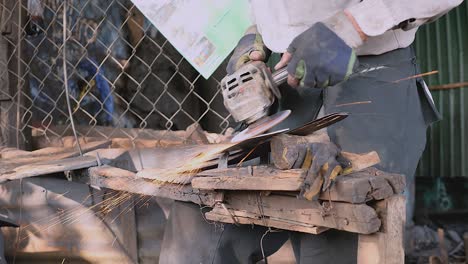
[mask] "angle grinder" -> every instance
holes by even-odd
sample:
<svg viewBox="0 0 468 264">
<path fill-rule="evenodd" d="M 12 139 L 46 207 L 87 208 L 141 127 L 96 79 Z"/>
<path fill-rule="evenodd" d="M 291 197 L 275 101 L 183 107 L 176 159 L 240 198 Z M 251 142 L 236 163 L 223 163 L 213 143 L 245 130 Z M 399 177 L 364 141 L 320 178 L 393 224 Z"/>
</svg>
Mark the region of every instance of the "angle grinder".
<svg viewBox="0 0 468 264">
<path fill-rule="evenodd" d="M 280 69 L 272 74 L 264 62 L 254 61 L 243 66 L 238 70 L 222 79 L 221 84 L 222 93 L 225 106 L 236 122 L 244 122 L 249 126 L 233 138 L 230 142 L 237 142 L 264 133 L 287 118 L 291 112 L 290 110 L 281 111 L 271 116 L 268 116 L 270 108 L 276 100 L 281 98 L 281 94 L 278 86 L 287 80 L 288 73 L 286 68 Z"/>
</svg>

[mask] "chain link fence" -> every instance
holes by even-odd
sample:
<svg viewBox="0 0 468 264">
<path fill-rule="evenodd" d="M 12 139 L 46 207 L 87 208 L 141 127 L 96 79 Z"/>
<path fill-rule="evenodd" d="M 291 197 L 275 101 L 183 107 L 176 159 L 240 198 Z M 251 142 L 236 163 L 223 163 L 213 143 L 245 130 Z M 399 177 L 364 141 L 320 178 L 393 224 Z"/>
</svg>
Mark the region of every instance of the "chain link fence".
<svg viewBox="0 0 468 264">
<path fill-rule="evenodd" d="M 164 130 L 183 130 L 193 123 L 197 123 L 210 132 L 223 133 L 230 125 L 230 117 L 223 105 L 218 83 L 224 74 L 224 65 L 209 80 L 205 80 L 175 49 L 129 0 L 65 0 L 4 0 L 0 0 L 0 115 L 0 145 L 26 146 L 31 134 L 49 137 L 62 137 L 70 134 L 71 121 L 67 106 L 66 86 L 68 87 L 70 106 L 74 122 L 81 136 L 97 135 L 107 138 L 117 134 L 136 139 L 147 129 Z M 64 33 L 64 15 L 66 19 L 66 29 Z M 164 137 L 164 133 L 159 133 L 157 137 Z M 102 130 L 102 126 L 113 127 Z M 66 72 L 63 67 L 65 56 Z"/>
</svg>

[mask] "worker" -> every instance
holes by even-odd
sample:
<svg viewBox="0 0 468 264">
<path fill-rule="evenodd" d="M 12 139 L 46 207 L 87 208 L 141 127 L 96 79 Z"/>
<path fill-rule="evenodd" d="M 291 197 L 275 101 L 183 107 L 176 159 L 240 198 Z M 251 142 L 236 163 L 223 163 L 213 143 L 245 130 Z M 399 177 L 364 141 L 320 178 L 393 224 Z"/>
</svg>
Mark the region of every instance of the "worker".
<svg viewBox="0 0 468 264">
<path fill-rule="evenodd" d="M 407 216 L 411 220 L 414 201 L 414 173 L 425 146 L 427 127 L 440 118 L 427 87 L 421 78 L 407 78 L 419 74 L 414 51 L 411 46 L 419 26 L 434 20 L 460 4 L 463 0 L 330 0 L 326 1 L 278 0 L 250 0 L 250 6 L 254 24 L 240 41 L 227 65 L 227 72 L 231 73 L 246 63 L 254 60 L 267 61 L 271 52 L 283 54 L 275 69 L 286 67 L 289 74 L 286 88 L 281 86 L 282 98 L 279 104 L 279 109 L 292 109 L 292 114 L 282 125 L 293 128 L 313 119 L 320 113 L 345 112 L 351 113 L 348 118 L 327 128 L 327 132 L 332 142 L 343 151 L 358 153 L 377 151 L 381 159 L 378 168 L 387 172 L 404 174 L 407 180 Z M 205 221 L 202 215 L 204 209 L 192 204 L 176 202 L 169 217 L 161 253 L 160 263 L 254 263 L 276 251 L 287 239 L 291 240 L 297 263 L 356 263 L 357 247 L 357 234 L 334 230 L 327 231 L 319 235 L 283 231 L 268 233 L 268 229 L 258 226 L 248 226 L 222 225 Z M 312 155 L 332 155 L 332 151 L 323 151 Z"/>
</svg>

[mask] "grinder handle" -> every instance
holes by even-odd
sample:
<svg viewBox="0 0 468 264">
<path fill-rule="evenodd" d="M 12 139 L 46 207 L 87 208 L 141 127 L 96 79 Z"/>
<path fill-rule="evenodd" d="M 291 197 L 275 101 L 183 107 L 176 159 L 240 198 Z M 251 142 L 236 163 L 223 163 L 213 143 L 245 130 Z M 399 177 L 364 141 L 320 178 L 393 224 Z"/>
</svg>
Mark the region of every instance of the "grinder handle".
<svg viewBox="0 0 468 264">
<path fill-rule="evenodd" d="M 277 85 L 280 85 L 286 82 L 288 75 L 287 68 L 285 67 L 274 72 L 272 75 L 273 82 Z"/>
</svg>

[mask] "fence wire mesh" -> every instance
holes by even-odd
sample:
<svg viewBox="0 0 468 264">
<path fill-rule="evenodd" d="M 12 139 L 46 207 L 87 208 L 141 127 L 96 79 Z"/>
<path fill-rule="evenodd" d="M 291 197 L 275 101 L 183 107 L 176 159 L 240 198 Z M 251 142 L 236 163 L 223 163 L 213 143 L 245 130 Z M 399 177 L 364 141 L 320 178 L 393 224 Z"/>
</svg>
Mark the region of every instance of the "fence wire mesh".
<svg viewBox="0 0 468 264">
<path fill-rule="evenodd" d="M 212 132 L 223 132 L 230 124 L 230 117 L 223 105 L 218 83 L 224 74 L 223 65 L 209 80 L 205 80 L 175 49 L 129 0 L 66 0 L 66 6 L 63 0 L 0 0 L 0 109 L 0 144 L 5 145 L 28 140 L 30 133 L 58 137 L 70 134 L 70 116 L 67 110 L 65 83 L 68 87 L 73 116 L 81 136 L 97 135 L 107 138 L 117 134 L 123 134 L 136 140 L 141 133 L 129 133 L 127 128 L 136 128 L 138 132 L 147 129 L 165 130 L 182 130 L 197 122 L 205 129 Z M 63 17 L 65 13 L 67 23 L 65 35 L 63 31 Z M 64 46 L 66 67 L 68 78 L 64 80 Z M 98 130 L 102 126 L 113 127 L 105 130 Z M 160 132 L 158 137 L 165 137 Z"/>
</svg>

